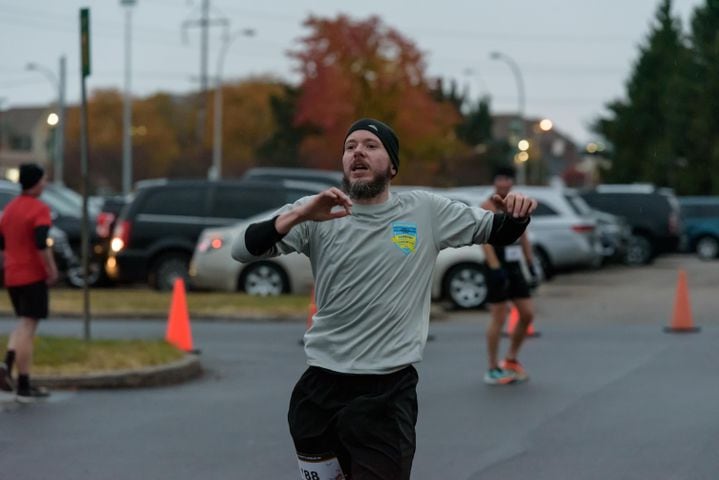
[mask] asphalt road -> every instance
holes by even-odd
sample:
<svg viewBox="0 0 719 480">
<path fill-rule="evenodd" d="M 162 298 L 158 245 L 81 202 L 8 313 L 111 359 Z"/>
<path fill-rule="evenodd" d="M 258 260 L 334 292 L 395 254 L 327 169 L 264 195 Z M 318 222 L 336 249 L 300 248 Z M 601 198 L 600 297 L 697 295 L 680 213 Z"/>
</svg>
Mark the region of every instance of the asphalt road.
<svg viewBox="0 0 719 480">
<path fill-rule="evenodd" d="M 719 348 L 718 298 L 719 262 L 704 263 L 687 256 L 674 256 L 640 268 L 611 267 L 596 271 L 563 275 L 539 288 L 537 327 L 542 336 L 529 340 L 521 356 L 532 378 L 527 384 L 491 388 L 480 382 L 486 365 L 483 331 L 488 319 L 487 312 L 449 313 L 445 319 L 433 322 L 424 360 L 420 365 L 418 443 L 412 478 L 416 480 L 463 479 L 472 480 L 719 479 Z M 28 406 L 0 402 L 0 479 L 34 480 L 125 479 L 297 479 L 297 468 L 285 418 L 291 388 L 305 367 L 302 349 L 298 343 L 304 327 L 301 323 L 194 323 L 193 334 L 208 373 L 201 379 L 181 386 L 139 390 L 58 392 L 46 403 Z M 679 267 L 687 271 L 694 323 L 703 329 L 697 334 L 665 334 L 661 328 L 670 323 Z M 161 337 L 164 332 L 164 322 L 99 321 L 92 324 L 95 337 Z M 41 334 L 82 334 L 80 321 L 50 321 L 42 325 Z M 6 332 L 13 323 L 0 319 L 0 331 Z"/>
</svg>

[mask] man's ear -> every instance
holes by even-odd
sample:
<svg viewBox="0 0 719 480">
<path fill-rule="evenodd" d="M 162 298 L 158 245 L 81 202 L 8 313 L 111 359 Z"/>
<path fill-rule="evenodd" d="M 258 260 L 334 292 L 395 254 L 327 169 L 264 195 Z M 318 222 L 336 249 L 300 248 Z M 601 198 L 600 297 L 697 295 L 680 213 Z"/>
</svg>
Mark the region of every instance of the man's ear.
<svg viewBox="0 0 719 480">
<path fill-rule="evenodd" d="M 392 166 L 391 168 L 392 178 L 393 178 L 397 175 L 398 171 L 396 167 Z"/>
</svg>

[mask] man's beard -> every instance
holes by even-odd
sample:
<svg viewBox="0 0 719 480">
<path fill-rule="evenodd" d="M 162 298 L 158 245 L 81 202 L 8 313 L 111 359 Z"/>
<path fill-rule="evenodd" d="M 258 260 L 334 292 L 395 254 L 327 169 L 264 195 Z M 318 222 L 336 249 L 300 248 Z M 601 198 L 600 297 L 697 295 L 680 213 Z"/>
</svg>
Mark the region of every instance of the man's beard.
<svg viewBox="0 0 719 480">
<path fill-rule="evenodd" d="M 375 174 L 373 179 L 367 181 L 363 180 L 358 180 L 351 183 L 346 174 L 343 177 L 342 183 L 344 191 L 353 199 L 370 199 L 375 197 L 382 193 L 388 185 L 391 178 L 391 168 L 389 168 L 384 172 Z"/>
</svg>

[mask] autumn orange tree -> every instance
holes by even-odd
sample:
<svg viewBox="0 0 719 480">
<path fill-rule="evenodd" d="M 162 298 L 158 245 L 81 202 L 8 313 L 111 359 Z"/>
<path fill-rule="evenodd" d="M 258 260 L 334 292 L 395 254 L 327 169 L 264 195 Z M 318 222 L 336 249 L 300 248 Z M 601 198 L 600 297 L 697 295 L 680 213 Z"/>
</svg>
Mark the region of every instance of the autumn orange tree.
<svg viewBox="0 0 719 480">
<path fill-rule="evenodd" d="M 97 188 L 112 190 L 117 190 L 121 181 L 122 99 L 120 92 L 113 90 L 95 90 L 88 100 L 88 136 L 90 140 L 90 153 L 88 169 L 93 192 Z M 67 111 L 65 161 L 65 181 L 71 187 L 79 190 L 81 186 L 80 141 L 80 107 L 72 107 Z"/>
<path fill-rule="evenodd" d="M 131 130 L 133 147 L 133 180 L 165 176 L 173 165 L 181 156 L 181 150 L 177 138 L 182 136 L 170 121 L 177 121 L 176 108 L 171 98 L 163 93 L 143 99 L 138 99 L 133 102 L 133 125 Z M 101 191 L 116 192 L 121 190 L 122 168 L 122 95 L 118 90 L 95 90 L 88 100 L 88 126 L 89 146 L 88 169 L 91 192 Z M 79 190 L 81 177 L 80 160 L 80 107 L 73 107 L 68 110 L 66 133 L 67 143 L 65 154 L 65 181 L 70 186 Z"/>
<path fill-rule="evenodd" d="M 429 181 L 440 166 L 442 158 L 453 154 L 461 145 L 454 132 L 454 127 L 460 120 L 460 114 L 452 103 L 439 101 L 431 94 L 432 82 L 427 78 L 423 56 L 414 43 L 373 16 L 365 20 L 353 20 L 343 14 L 333 19 L 327 19 L 311 16 L 304 24 L 311 32 L 300 40 L 300 47 L 289 55 L 299 63 L 298 70 L 302 77 L 294 122 L 298 128 L 309 127 L 319 132 L 305 136 L 300 149 L 303 162 L 308 166 L 332 169 L 338 169 L 342 142 L 348 127 L 354 120 L 367 116 L 377 118 L 390 124 L 396 131 L 400 140 L 402 168 L 399 180 L 405 183 Z"/>
<path fill-rule="evenodd" d="M 256 164 L 256 151 L 271 138 L 277 128 L 271 105 L 272 99 L 280 99 L 284 96 L 285 88 L 278 80 L 266 77 L 257 77 L 229 84 L 223 85 L 223 140 L 222 171 L 223 177 L 238 177 L 248 168 Z M 210 121 L 205 136 L 206 149 L 211 152 L 212 146 L 212 134 L 214 127 Z M 214 118 L 214 101 L 210 103 L 209 118 Z"/>
</svg>

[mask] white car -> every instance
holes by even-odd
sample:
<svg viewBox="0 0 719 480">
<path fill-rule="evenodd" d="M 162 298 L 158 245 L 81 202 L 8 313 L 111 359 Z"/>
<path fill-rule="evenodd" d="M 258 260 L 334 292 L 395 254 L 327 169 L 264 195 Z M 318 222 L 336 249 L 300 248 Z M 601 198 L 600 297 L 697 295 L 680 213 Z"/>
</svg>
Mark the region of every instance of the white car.
<svg viewBox="0 0 719 480">
<path fill-rule="evenodd" d="M 313 278 L 309 260 L 304 254 L 294 253 L 256 261 L 249 263 L 242 263 L 233 259 L 231 255 L 232 244 L 243 225 L 269 218 L 272 212 L 267 212 L 230 226 L 205 229 L 199 237 L 189 268 L 190 280 L 193 286 L 201 289 L 229 291 L 241 291 L 254 295 L 266 296 L 287 293 L 309 293 L 313 285 Z"/>
<path fill-rule="evenodd" d="M 588 205 L 574 190 L 557 187 L 535 186 L 516 186 L 512 189 L 538 200 L 538 206 L 532 217 L 528 230 L 530 240 L 544 277 L 549 278 L 557 271 L 579 267 L 595 268 L 601 265 L 603 256 L 603 249 L 597 227 L 597 221 Z M 451 188 L 442 194 L 470 205 L 478 206 L 488 198 L 494 188 L 489 186 Z"/>
<path fill-rule="evenodd" d="M 255 295 L 277 295 L 285 293 L 307 294 L 312 290 L 313 278 L 309 259 L 302 254 L 296 253 L 245 263 L 238 262 L 231 257 L 231 246 L 243 225 L 270 218 L 273 212 L 268 212 L 232 226 L 206 229 L 200 236 L 190 264 L 190 279 L 193 286 L 200 289 L 228 291 L 241 291 Z M 487 290 L 484 269 L 484 252 L 479 245 L 456 248 L 448 248 L 441 251 L 436 262 L 432 286 L 432 297 L 435 301 L 448 300 L 457 308 L 467 309 L 481 307 L 486 302 Z"/>
</svg>

